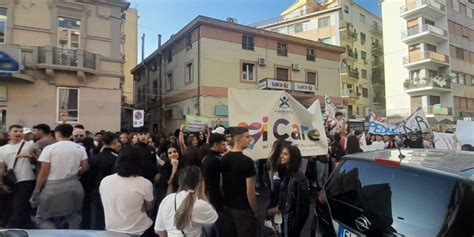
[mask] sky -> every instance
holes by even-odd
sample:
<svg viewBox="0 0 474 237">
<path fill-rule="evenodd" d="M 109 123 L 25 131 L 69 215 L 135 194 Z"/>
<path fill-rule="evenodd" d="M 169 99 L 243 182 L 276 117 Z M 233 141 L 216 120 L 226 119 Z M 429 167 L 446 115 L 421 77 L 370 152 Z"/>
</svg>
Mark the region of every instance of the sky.
<svg viewBox="0 0 474 237">
<path fill-rule="evenodd" d="M 158 43 L 157 34 L 162 34 L 162 43 L 166 42 L 172 34 L 177 32 L 194 18 L 201 15 L 224 20 L 228 17 L 232 17 L 237 18 L 239 24 L 247 25 L 276 17 L 295 2 L 295 0 L 128 0 L 133 8 L 137 8 L 139 16 L 138 29 L 139 33 L 138 48 L 138 62 L 141 62 L 141 36 L 145 33 L 145 57 L 153 52 L 157 47 Z M 379 0 L 353 0 L 380 17 L 380 8 L 378 5 Z"/>
</svg>

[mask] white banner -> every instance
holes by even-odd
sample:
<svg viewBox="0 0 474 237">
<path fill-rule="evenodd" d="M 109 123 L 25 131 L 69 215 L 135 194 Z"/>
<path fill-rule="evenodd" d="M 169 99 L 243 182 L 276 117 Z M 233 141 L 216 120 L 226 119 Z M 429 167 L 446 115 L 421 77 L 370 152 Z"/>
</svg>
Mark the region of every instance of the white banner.
<svg viewBox="0 0 474 237">
<path fill-rule="evenodd" d="M 252 138 L 249 151 L 250 156 L 254 159 L 260 159 L 267 158 L 271 151 L 273 142 L 278 139 L 290 141 L 299 148 L 303 156 L 311 156 L 328 154 L 328 146 L 321 113 L 316 110 L 314 115 L 309 112 L 295 99 L 291 95 L 284 91 L 240 90 L 242 89 L 229 89 L 228 97 L 229 115 L 229 121 L 231 126 L 235 126 L 248 127 Z"/>
<path fill-rule="evenodd" d="M 425 131 L 430 130 L 430 126 L 428 122 L 422 109 L 418 108 L 407 120 L 400 128 L 401 133 L 406 134 L 417 131 Z"/>
<path fill-rule="evenodd" d="M 325 121 L 330 120 L 335 120 L 335 112 L 336 114 L 334 103 L 333 105 L 332 100 L 330 96 L 325 95 L 325 108 L 324 119 Z"/>
<path fill-rule="evenodd" d="M 136 128 L 144 126 L 144 110 L 133 110 L 133 127 Z"/>
<path fill-rule="evenodd" d="M 468 144 L 474 145 L 474 122 L 470 121 L 459 120 L 457 121 L 456 132 L 456 136 L 458 141 L 461 145 Z"/>
<path fill-rule="evenodd" d="M 450 150 L 456 150 L 455 134 L 433 132 L 434 138 L 435 149 Z"/>
<path fill-rule="evenodd" d="M 378 116 L 373 113 L 372 112 L 370 117 L 369 124 L 369 133 L 373 134 L 388 135 L 395 135 L 400 134 L 400 131 L 399 126 L 388 124 L 384 122 L 382 122 Z"/>
</svg>

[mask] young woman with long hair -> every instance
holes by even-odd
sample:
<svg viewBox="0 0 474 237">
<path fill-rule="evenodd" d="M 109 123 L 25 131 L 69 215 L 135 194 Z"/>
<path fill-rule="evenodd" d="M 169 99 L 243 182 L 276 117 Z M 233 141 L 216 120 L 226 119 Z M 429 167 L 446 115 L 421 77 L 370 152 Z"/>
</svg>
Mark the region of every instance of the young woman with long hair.
<svg viewBox="0 0 474 237">
<path fill-rule="evenodd" d="M 276 197 L 273 201 L 272 206 L 267 213 L 270 216 L 274 216 L 278 214 L 282 214 L 282 222 L 281 227 L 284 237 L 300 236 L 302 230 L 309 214 L 309 209 L 310 205 L 309 200 L 309 187 L 308 180 L 299 168 L 301 163 L 302 158 L 300 150 L 295 145 L 284 145 L 280 157 L 277 167 L 278 176 L 280 177 L 280 184 L 275 186 L 275 190 L 277 193 Z"/>
<path fill-rule="evenodd" d="M 218 214 L 209 202 L 205 194 L 204 181 L 199 168 L 195 166 L 189 166 L 184 169 L 180 178 L 179 181 L 180 186 L 177 192 L 169 195 L 164 199 L 159 207 L 155 227 L 155 231 L 160 237 L 175 236 L 196 237 L 201 236 L 203 227 L 213 225 L 216 221 L 218 217 Z"/>
<path fill-rule="evenodd" d="M 354 135 L 350 135 L 347 139 L 346 154 L 352 154 L 362 152 L 361 148 L 360 147 L 359 139 Z"/>
</svg>

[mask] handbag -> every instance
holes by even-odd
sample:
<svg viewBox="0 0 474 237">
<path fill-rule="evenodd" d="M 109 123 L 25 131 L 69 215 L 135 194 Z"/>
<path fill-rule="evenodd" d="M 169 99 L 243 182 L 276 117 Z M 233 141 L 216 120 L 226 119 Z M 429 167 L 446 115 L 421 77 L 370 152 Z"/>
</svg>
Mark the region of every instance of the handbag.
<svg viewBox="0 0 474 237">
<path fill-rule="evenodd" d="M 17 153 L 16 154 L 14 163 L 12 168 L 8 168 L 7 166 L 7 170 L 3 173 L 2 177 L 3 185 L 7 186 L 10 190 L 12 190 L 17 181 L 16 174 L 15 176 L 14 170 L 16 166 L 18 159 L 18 155 L 21 151 L 25 143 L 24 141 L 23 141 Z"/>
</svg>

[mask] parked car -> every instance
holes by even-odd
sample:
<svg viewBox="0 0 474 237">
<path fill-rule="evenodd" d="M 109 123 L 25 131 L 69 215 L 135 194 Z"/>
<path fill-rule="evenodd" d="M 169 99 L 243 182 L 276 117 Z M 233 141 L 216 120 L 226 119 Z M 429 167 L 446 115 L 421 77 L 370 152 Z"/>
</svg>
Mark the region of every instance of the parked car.
<svg viewBox="0 0 474 237">
<path fill-rule="evenodd" d="M 400 151 L 406 158 L 399 158 L 399 150 L 388 150 L 354 154 L 344 157 L 342 162 L 333 172 L 325 185 L 323 190 L 318 194 L 316 202 L 316 221 L 322 236 L 354 237 L 359 236 L 414 236 L 418 237 L 451 236 L 474 236 L 474 152 L 411 149 Z"/>
</svg>

